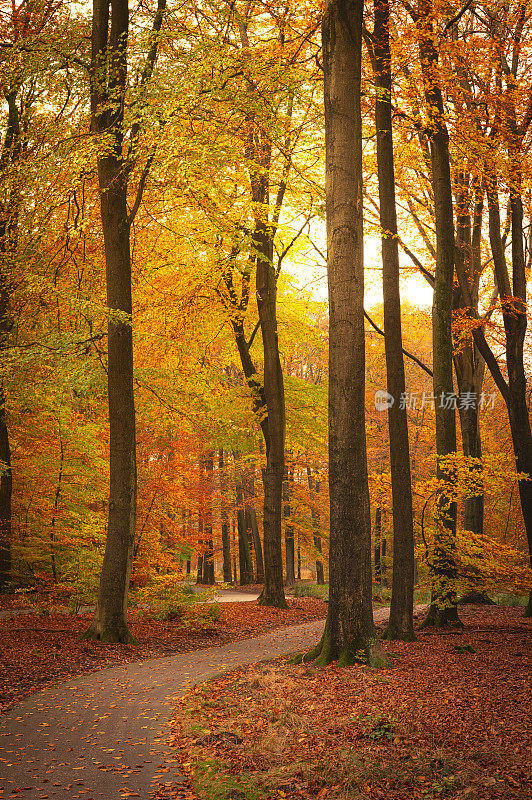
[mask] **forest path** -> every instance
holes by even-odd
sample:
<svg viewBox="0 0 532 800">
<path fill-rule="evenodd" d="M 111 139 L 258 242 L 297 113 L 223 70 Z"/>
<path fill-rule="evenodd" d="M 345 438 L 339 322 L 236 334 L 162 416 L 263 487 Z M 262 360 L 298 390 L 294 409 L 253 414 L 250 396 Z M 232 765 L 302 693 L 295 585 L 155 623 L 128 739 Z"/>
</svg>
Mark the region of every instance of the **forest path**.
<svg viewBox="0 0 532 800">
<path fill-rule="evenodd" d="M 155 793 L 180 783 L 183 779 L 177 766 L 174 771 L 172 754 L 168 744 L 169 724 L 176 698 L 185 694 L 192 685 L 243 665 L 310 648 L 322 633 L 324 620 L 312 622 L 277 630 L 261 636 L 207 649 L 121 665 L 90 674 L 38 693 L 11 708 L 7 716 L 0 718 L 0 798 L 23 797 L 27 800 L 57 798 L 90 800 L 135 797 L 147 799 Z M 381 608 L 374 611 L 375 622 L 383 622 L 390 610 Z"/>
</svg>

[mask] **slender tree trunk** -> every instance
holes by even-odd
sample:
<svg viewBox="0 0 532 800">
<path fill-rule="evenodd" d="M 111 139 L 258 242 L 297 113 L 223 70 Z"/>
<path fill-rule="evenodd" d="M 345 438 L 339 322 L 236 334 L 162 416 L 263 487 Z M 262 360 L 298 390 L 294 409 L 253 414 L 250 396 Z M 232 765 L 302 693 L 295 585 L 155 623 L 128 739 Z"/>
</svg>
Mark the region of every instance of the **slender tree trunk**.
<svg viewBox="0 0 532 800">
<path fill-rule="evenodd" d="M 412 640 L 414 636 L 413 621 L 414 549 L 412 495 L 407 416 L 407 409 L 400 407 L 399 399 L 405 391 L 405 380 L 402 341 L 398 246 L 392 120 L 390 31 L 390 12 L 388 0 L 374 0 L 374 41 L 373 56 L 376 92 L 375 110 L 377 139 L 377 155 L 383 274 L 384 319 L 387 390 L 395 401 L 388 408 L 393 515 L 393 563 L 392 590 L 389 621 L 384 636 L 390 639 Z"/>
<path fill-rule="evenodd" d="M 203 560 L 203 583 L 206 585 L 214 585 L 215 581 L 214 564 L 213 529 L 212 497 L 213 487 L 213 454 L 211 450 L 203 459 L 205 481 L 205 497 L 206 501 L 203 506 L 204 520 L 204 536 L 206 544 Z"/>
<path fill-rule="evenodd" d="M 237 520 L 240 580 L 241 586 L 252 584 L 254 579 L 253 570 L 249 548 L 249 543 L 247 535 L 245 519 L 244 498 L 244 490 L 240 477 L 236 483 Z"/>
<path fill-rule="evenodd" d="M 0 493 L 0 590 L 5 589 L 11 580 L 12 554 L 11 504 L 12 494 L 12 481 L 11 454 L 6 415 L 6 400 L 3 385 L 0 385 Z"/>
<path fill-rule="evenodd" d="M 236 551 L 237 553 L 236 540 L 235 527 L 236 525 L 234 517 L 232 523 L 232 542 L 233 548 L 232 546 L 233 556 L 233 581 L 235 585 L 238 583 L 237 566 L 237 562 Z"/>
<path fill-rule="evenodd" d="M 53 583 L 57 585 L 58 579 L 55 551 L 55 526 L 59 504 L 59 499 L 61 492 L 63 476 L 64 456 L 64 446 L 60 428 L 59 427 L 60 460 L 57 485 L 54 500 L 54 511 L 51 522 L 50 537 L 50 549 Z"/>
<path fill-rule="evenodd" d="M 120 157 L 114 155 L 98 159 L 102 221 L 104 233 L 107 284 L 107 303 L 111 314 L 108 326 L 108 392 L 110 435 L 110 495 L 107 540 L 94 619 L 87 633 L 87 637 L 109 641 L 130 642 L 132 638 L 128 630 L 126 621 L 127 601 L 133 553 L 136 520 L 136 462 L 135 411 L 133 387 L 133 343 L 131 322 L 124 322 L 113 316 L 115 309 L 131 318 L 132 310 L 129 224 L 127 220 L 126 189 Z"/>
<path fill-rule="evenodd" d="M 264 588 L 259 600 L 260 604 L 283 608 L 287 607 L 284 591 L 281 541 L 282 531 L 282 493 L 284 472 L 285 410 L 283 377 L 279 353 L 276 304 L 277 292 L 277 283 L 273 261 L 273 243 L 267 224 L 257 221 L 254 237 L 257 250 L 256 283 L 257 300 L 263 343 L 264 367 L 264 389 L 268 419 L 269 443 L 266 454 L 266 466 L 264 474 L 264 505 L 263 520 L 264 542 Z"/>
<path fill-rule="evenodd" d="M 12 259 L 16 253 L 18 234 L 18 218 L 21 195 L 17 186 L 0 205 L 0 352 L 6 347 L 13 324 L 10 297 L 13 288 Z M 13 487 L 11 453 L 6 405 L 6 392 L 4 383 L 0 381 L 0 590 L 6 589 L 12 578 L 12 491 Z M 3 91 L 8 108 L 6 131 L 0 156 L 0 178 L 4 177 L 10 167 L 17 163 L 23 149 L 23 138 L 21 134 L 20 117 L 17 102 L 17 90 Z"/>
<path fill-rule="evenodd" d="M 230 584 L 232 579 L 231 572 L 231 551 L 229 533 L 229 520 L 227 507 L 227 503 L 225 498 L 226 484 L 225 477 L 224 452 L 222 447 L 219 451 L 219 477 L 221 497 L 221 516 L 222 528 L 221 532 L 222 538 L 223 568 L 223 582 Z"/>
<path fill-rule="evenodd" d="M 375 526 L 374 549 L 374 572 L 375 580 L 378 584 L 382 584 L 381 559 L 381 546 L 382 524 L 382 510 L 380 506 L 376 508 L 375 515 Z"/>
<path fill-rule="evenodd" d="M 294 527 L 290 522 L 291 516 L 290 491 L 290 471 L 287 467 L 285 474 L 285 479 L 283 483 L 283 513 L 285 529 L 286 572 L 286 586 L 291 587 L 295 586 L 295 550 Z"/>
<path fill-rule="evenodd" d="M 506 351 L 508 374 L 508 410 L 517 471 L 524 473 L 532 479 L 532 436 L 529 412 L 526 399 L 527 379 L 524 364 L 524 344 L 527 325 L 527 315 L 526 290 L 527 280 L 524 251 L 522 188 L 522 178 L 519 168 L 519 152 L 512 153 L 515 172 L 510 192 L 512 243 L 512 286 L 514 298 L 511 309 L 506 305 L 504 320 L 506 336 Z M 532 480 L 526 479 L 518 482 L 522 513 L 528 542 L 530 564 L 532 568 Z M 532 587 L 524 615 L 532 617 Z"/>
<path fill-rule="evenodd" d="M 431 165 L 436 234 L 436 261 L 432 316 L 433 340 L 433 389 L 435 401 L 436 445 L 438 460 L 437 477 L 444 481 L 449 479 L 440 465 L 440 459 L 456 451 L 456 412 L 451 399 L 454 395 L 453 380 L 452 314 L 455 255 L 455 241 L 448 133 L 445 121 L 443 99 L 437 76 L 438 55 L 434 45 L 434 32 L 432 0 L 420 0 L 418 7 L 419 48 L 425 87 L 425 97 L 429 116 Z M 440 626 L 459 623 L 456 590 L 457 569 L 455 559 L 457 506 L 444 492 L 438 500 L 437 528 L 432 558 L 432 595 L 430 608 L 424 624 Z"/>
<path fill-rule="evenodd" d="M 97 159 L 97 165 L 106 270 L 107 304 L 109 311 L 108 334 L 108 393 L 110 436 L 110 487 L 107 537 L 94 619 L 85 637 L 107 641 L 132 642 L 133 638 L 127 627 L 127 602 L 134 547 L 136 520 L 137 481 L 134 390 L 133 385 L 133 347 L 130 227 L 140 203 L 144 181 L 140 182 L 132 211 L 128 211 L 127 199 L 129 176 L 135 162 L 135 149 L 125 158 L 124 125 L 125 96 L 127 86 L 129 9 L 127 0 L 93 0 L 92 48 L 90 74 L 91 130 L 96 135 L 106 135 Z M 151 76 L 157 55 L 158 39 L 167 0 L 158 0 L 149 47 L 138 86 L 139 90 Z M 141 125 L 136 121 L 132 127 L 130 144 L 134 149 Z"/>
<path fill-rule="evenodd" d="M 315 478 L 313 481 L 311 468 L 307 465 L 307 474 L 311 503 L 311 514 L 312 520 L 314 545 L 318 553 L 322 554 L 322 543 L 320 533 L 320 516 L 315 504 L 317 495 L 319 494 L 320 484 Z M 325 585 L 323 560 L 316 559 L 316 579 L 317 585 Z"/>
<path fill-rule="evenodd" d="M 365 377 L 362 167 L 361 80 L 361 47 L 363 4 L 360 0 L 327 0 L 322 25 L 325 110 L 326 158 L 326 201 L 329 305 L 329 440 L 330 542 L 330 589 L 327 621 L 322 640 L 306 659 L 316 658 L 320 665 L 338 659 L 341 665 L 352 664 L 362 652 L 366 658 L 371 658 L 371 640 L 374 631 L 371 600 L 371 537 L 365 425 Z"/>
<path fill-rule="evenodd" d="M 256 558 L 256 580 L 259 584 L 264 583 L 264 565 L 260 535 L 255 506 L 250 506 L 250 520 L 253 537 L 254 546 Z"/>
<path fill-rule="evenodd" d="M 382 526 L 381 528 L 381 551 L 380 556 L 381 578 L 381 582 L 384 587 L 388 587 L 387 570 L 387 541 L 386 537 L 382 534 Z"/>
<path fill-rule="evenodd" d="M 480 277 L 482 273 L 481 254 L 481 238 L 484 189 L 478 186 L 475 191 L 473 216 L 470 209 L 471 204 L 470 175 L 460 171 L 455 181 L 457 185 L 456 272 L 461 276 L 458 287 L 455 287 L 455 309 L 464 312 L 471 304 L 478 312 L 478 292 Z M 454 354 L 454 363 L 460 400 L 459 409 L 462 449 L 465 456 L 480 460 L 471 464 L 471 477 L 477 483 L 481 482 L 482 468 L 480 461 L 482 454 L 480 427 L 479 404 L 485 372 L 485 362 L 473 340 Z M 483 535 L 484 511 L 484 494 L 481 490 L 477 495 L 468 494 L 463 501 L 462 528 Z M 461 286 L 467 282 L 469 296 L 465 298 Z"/>
</svg>

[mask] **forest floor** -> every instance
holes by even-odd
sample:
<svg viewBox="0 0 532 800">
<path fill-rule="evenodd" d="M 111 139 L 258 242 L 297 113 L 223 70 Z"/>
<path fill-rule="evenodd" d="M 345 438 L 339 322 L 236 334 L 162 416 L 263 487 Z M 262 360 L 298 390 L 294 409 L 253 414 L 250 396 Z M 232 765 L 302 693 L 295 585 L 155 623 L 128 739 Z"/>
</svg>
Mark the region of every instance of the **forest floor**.
<svg viewBox="0 0 532 800">
<path fill-rule="evenodd" d="M 3 713 L 14 703 L 41 689 L 87 673 L 124 663 L 189 652 L 250 638 L 283 627 L 325 618 L 327 605 L 322 601 L 312 598 L 288 599 L 289 610 L 281 610 L 259 606 L 256 602 L 225 603 L 219 607 L 220 619 L 213 619 L 207 613 L 204 617 L 182 620 L 156 621 L 137 611 L 129 613 L 129 627 L 139 645 L 104 644 L 80 639 L 91 623 L 91 614 L 71 615 L 66 607 L 41 605 L 35 600 L 35 614 L 18 603 L 10 606 L 8 596 L 2 598 L 3 614 L 13 610 L 13 616 L 0 618 L 0 709 Z"/>
<path fill-rule="evenodd" d="M 431 800 L 435 798 L 478 800 L 521 800 L 532 795 L 530 709 L 532 697 L 532 621 L 523 618 L 521 608 L 467 606 L 460 611 L 465 629 L 448 631 L 423 630 L 415 643 L 384 642 L 390 665 L 376 670 L 364 665 L 341 669 L 333 665 L 320 670 L 311 664 L 295 666 L 285 658 L 241 668 L 198 686 L 180 701 L 173 725 L 173 745 L 189 785 L 173 797 L 213 800 L 382 800 Z"/>
</svg>

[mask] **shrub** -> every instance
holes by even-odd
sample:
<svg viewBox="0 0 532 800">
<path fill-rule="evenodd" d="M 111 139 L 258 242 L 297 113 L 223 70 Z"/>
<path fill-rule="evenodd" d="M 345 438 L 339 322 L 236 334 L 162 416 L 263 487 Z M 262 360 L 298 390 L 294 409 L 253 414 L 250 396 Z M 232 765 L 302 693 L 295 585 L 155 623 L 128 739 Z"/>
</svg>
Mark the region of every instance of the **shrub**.
<svg viewBox="0 0 532 800">
<path fill-rule="evenodd" d="M 190 584 L 183 584 L 178 577 L 170 575 L 155 578 L 149 585 L 139 590 L 137 597 L 139 605 L 147 616 L 164 621 L 177 620 L 186 625 L 203 625 L 219 619 L 221 613 L 218 603 L 208 603 L 217 590 L 205 590 L 197 591 L 192 588 Z"/>
</svg>

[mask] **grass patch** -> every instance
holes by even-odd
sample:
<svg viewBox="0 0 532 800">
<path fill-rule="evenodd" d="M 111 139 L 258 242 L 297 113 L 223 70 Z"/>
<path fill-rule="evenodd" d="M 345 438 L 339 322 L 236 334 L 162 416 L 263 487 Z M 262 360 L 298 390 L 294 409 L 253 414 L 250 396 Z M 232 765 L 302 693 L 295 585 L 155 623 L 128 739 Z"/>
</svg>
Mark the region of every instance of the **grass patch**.
<svg viewBox="0 0 532 800">
<path fill-rule="evenodd" d="M 228 764 L 221 759 L 211 758 L 199 758 L 194 764 L 194 774 L 191 780 L 192 787 L 199 797 L 205 800 L 262 800 L 268 795 L 262 787 L 257 786 L 253 776 L 245 773 L 236 775 L 228 772 Z"/>
<path fill-rule="evenodd" d="M 297 584 L 294 589 L 294 597 L 311 597 L 319 599 L 328 599 L 329 595 L 329 584 L 320 585 L 312 584 Z"/>
</svg>

